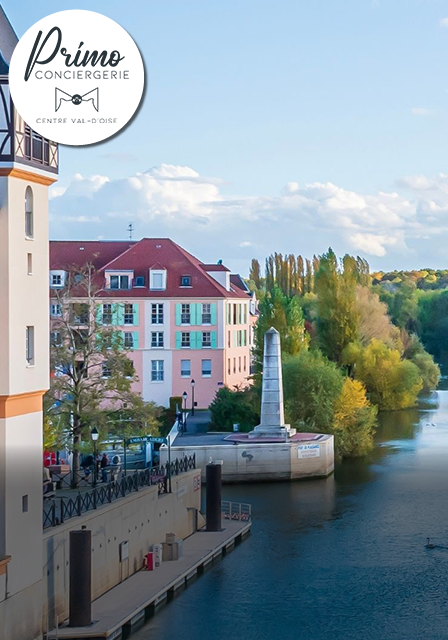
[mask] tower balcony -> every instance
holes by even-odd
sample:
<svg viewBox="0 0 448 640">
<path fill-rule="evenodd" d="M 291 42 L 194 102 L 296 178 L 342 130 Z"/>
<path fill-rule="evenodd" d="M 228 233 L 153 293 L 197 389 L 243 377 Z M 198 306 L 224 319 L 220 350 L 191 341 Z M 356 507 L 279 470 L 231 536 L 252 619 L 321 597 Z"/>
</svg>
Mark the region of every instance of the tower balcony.
<svg viewBox="0 0 448 640">
<path fill-rule="evenodd" d="M 11 98 L 7 76 L 0 77 L 0 163 L 17 163 L 56 174 L 58 173 L 58 144 L 43 137 L 27 125 L 15 108 Z"/>
</svg>

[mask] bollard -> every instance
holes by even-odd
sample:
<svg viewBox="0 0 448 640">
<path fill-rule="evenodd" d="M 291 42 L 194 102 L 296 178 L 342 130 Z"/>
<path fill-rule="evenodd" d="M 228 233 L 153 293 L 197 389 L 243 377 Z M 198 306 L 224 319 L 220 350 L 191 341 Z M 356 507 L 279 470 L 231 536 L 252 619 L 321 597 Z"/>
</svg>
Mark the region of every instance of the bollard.
<svg viewBox="0 0 448 640">
<path fill-rule="evenodd" d="M 70 531 L 70 569 L 69 592 L 69 627 L 83 627 L 91 624 L 91 530 L 82 530 Z"/>
<path fill-rule="evenodd" d="M 206 465 L 206 531 L 221 531 L 221 507 L 221 464 L 210 463 Z"/>
</svg>

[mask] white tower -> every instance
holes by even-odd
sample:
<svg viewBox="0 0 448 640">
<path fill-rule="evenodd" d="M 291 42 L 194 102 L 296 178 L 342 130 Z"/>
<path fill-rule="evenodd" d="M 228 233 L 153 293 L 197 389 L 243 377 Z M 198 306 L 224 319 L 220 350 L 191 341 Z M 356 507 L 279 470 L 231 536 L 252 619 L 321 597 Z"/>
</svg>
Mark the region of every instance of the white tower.
<svg viewBox="0 0 448 640">
<path fill-rule="evenodd" d="M 41 636 L 42 614 L 42 490 L 43 470 L 42 437 L 42 398 L 49 384 L 48 233 L 48 187 L 57 180 L 58 162 L 58 145 L 43 138 L 30 129 L 15 110 L 10 98 L 8 82 L 9 60 L 18 39 L 0 6 L 0 525 L 0 637 L 10 640 L 33 640 Z"/>
</svg>

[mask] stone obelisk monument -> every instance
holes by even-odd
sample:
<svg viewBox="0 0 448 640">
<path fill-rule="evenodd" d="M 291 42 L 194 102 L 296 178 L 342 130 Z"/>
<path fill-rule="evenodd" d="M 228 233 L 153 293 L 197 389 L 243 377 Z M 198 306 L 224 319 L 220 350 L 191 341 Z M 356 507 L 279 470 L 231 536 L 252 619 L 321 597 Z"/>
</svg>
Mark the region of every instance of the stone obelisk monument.
<svg viewBox="0 0 448 640">
<path fill-rule="evenodd" d="M 264 346 L 263 369 L 261 416 L 261 422 L 259 426 L 255 427 L 253 431 L 249 433 L 249 438 L 277 438 L 281 437 L 286 438 L 293 435 L 297 432 L 291 429 L 289 425 L 284 424 L 283 384 L 282 377 L 280 333 L 272 327 L 265 333 Z"/>
</svg>

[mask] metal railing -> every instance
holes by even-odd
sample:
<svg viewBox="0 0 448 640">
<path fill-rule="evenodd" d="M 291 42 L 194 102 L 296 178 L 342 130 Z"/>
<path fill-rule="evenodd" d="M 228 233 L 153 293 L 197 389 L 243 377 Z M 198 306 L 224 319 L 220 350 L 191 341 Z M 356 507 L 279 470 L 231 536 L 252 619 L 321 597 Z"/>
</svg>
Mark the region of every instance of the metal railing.
<svg viewBox="0 0 448 640">
<path fill-rule="evenodd" d="M 84 492 L 80 492 L 74 497 L 56 497 L 45 501 L 43 509 L 43 529 L 54 527 L 73 517 L 79 516 L 102 505 L 109 503 L 128 494 L 139 490 L 140 488 L 157 485 L 159 495 L 170 492 L 170 481 L 172 477 L 196 468 L 195 453 L 191 456 L 182 458 L 158 467 L 148 468 L 123 477 L 117 481 L 106 484 Z"/>
<path fill-rule="evenodd" d="M 251 521 L 252 517 L 252 505 L 245 503 L 241 503 L 226 501 L 222 501 L 222 518 L 228 520 L 247 521 Z"/>
</svg>

